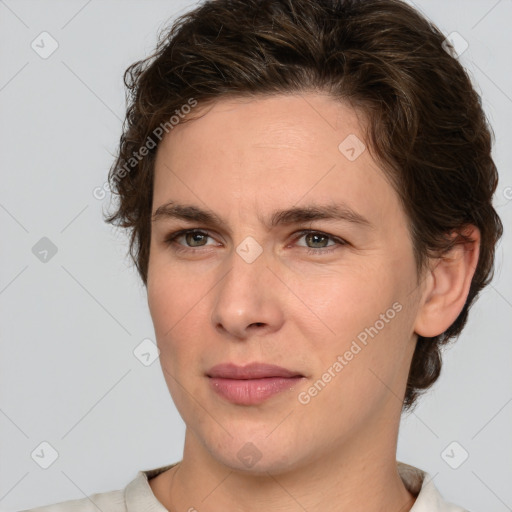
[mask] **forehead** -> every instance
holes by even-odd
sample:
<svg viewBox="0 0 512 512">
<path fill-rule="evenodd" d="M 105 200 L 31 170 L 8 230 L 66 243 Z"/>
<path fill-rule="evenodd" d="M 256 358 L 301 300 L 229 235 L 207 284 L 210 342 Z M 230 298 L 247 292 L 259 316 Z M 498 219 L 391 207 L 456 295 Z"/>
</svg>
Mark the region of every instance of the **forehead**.
<svg viewBox="0 0 512 512">
<path fill-rule="evenodd" d="M 161 146 L 172 145 L 176 146 L 192 137 L 201 137 L 196 141 L 198 149 L 208 146 L 217 148 L 220 141 L 222 147 L 239 145 L 242 139 L 256 150 L 288 148 L 310 153 L 315 153 L 328 151 L 337 155 L 339 139 L 351 135 L 363 139 L 364 116 L 361 112 L 324 94 L 309 93 L 267 96 L 248 98 L 220 99 L 205 107 L 199 104 L 191 114 L 191 121 L 179 124 L 165 138 Z M 274 156 L 284 153 L 277 151 Z"/>
<path fill-rule="evenodd" d="M 246 215 L 252 209 L 262 215 L 262 210 L 299 204 L 301 201 L 330 202 L 341 200 L 346 203 L 358 204 L 359 209 L 373 210 L 373 215 L 378 217 L 396 198 L 382 171 L 365 146 L 364 118 L 360 112 L 325 95 L 315 94 L 302 94 L 255 98 L 227 99 L 219 100 L 206 108 L 196 107 L 191 121 L 179 124 L 165 137 L 159 146 L 155 168 L 154 209 L 167 200 L 178 198 L 197 205 L 208 205 L 209 209 L 231 214 L 235 212 Z"/>
</svg>

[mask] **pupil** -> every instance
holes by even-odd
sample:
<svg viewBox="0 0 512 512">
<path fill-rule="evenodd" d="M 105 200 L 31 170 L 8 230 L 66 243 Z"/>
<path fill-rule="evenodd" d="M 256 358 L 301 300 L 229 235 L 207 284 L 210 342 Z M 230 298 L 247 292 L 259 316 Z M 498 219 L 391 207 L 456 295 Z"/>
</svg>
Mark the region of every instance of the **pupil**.
<svg viewBox="0 0 512 512">
<path fill-rule="evenodd" d="M 317 240 L 322 238 L 325 243 L 326 238 L 324 235 L 316 234 L 310 234 L 306 236 L 309 237 L 309 241 L 310 241 L 314 244 L 320 243 L 320 247 L 324 247 L 326 246 Z"/>
<path fill-rule="evenodd" d="M 204 235 L 200 233 L 188 233 L 187 236 L 187 242 L 189 245 L 196 246 L 195 242 L 200 242 L 202 241 L 201 237 L 204 237 Z M 196 244 L 199 245 L 205 245 L 203 244 Z"/>
</svg>

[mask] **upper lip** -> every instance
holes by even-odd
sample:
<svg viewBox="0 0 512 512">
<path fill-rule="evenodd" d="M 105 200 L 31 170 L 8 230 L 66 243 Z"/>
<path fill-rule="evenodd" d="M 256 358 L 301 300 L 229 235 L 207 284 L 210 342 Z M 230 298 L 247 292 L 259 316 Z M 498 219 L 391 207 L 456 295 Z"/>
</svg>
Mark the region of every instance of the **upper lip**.
<svg viewBox="0 0 512 512">
<path fill-rule="evenodd" d="M 242 367 L 231 363 L 223 363 L 212 367 L 207 373 L 208 377 L 235 379 L 254 379 L 276 377 L 285 377 L 283 378 L 300 377 L 304 376 L 300 372 L 289 370 L 285 368 L 270 364 L 260 363 L 251 363 Z"/>
</svg>

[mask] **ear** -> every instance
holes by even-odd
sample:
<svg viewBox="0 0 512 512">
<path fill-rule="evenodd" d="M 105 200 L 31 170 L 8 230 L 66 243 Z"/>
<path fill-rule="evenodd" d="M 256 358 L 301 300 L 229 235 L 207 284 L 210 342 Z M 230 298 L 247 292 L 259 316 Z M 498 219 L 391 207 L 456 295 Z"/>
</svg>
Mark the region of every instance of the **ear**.
<svg viewBox="0 0 512 512">
<path fill-rule="evenodd" d="M 429 269 L 424 277 L 424 287 L 414 327 L 414 332 L 423 337 L 435 337 L 447 330 L 462 311 L 468 295 L 472 279 L 478 262 L 480 242 L 480 230 L 475 226 L 471 225 L 466 227 L 461 234 L 468 239 L 456 243 L 453 248 L 438 258 L 431 260 Z M 453 237 L 459 237 L 456 232 Z"/>
</svg>

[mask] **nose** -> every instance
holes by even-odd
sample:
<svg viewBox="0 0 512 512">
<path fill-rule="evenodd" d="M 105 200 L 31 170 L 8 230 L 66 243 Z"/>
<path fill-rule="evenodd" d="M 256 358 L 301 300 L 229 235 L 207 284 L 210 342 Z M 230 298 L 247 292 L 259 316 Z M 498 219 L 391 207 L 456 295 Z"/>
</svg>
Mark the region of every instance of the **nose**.
<svg viewBox="0 0 512 512">
<path fill-rule="evenodd" d="M 280 329 L 284 320 L 284 315 L 279 294 L 279 282 L 267 266 L 267 259 L 264 251 L 255 261 L 248 263 L 234 251 L 229 261 L 230 269 L 215 289 L 214 303 L 211 318 L 212 323 L 215 329 L 223 334 L 239 340 L 245 339 L 253 335 L 260 335 L 272 333 Z"/>
</svg>

